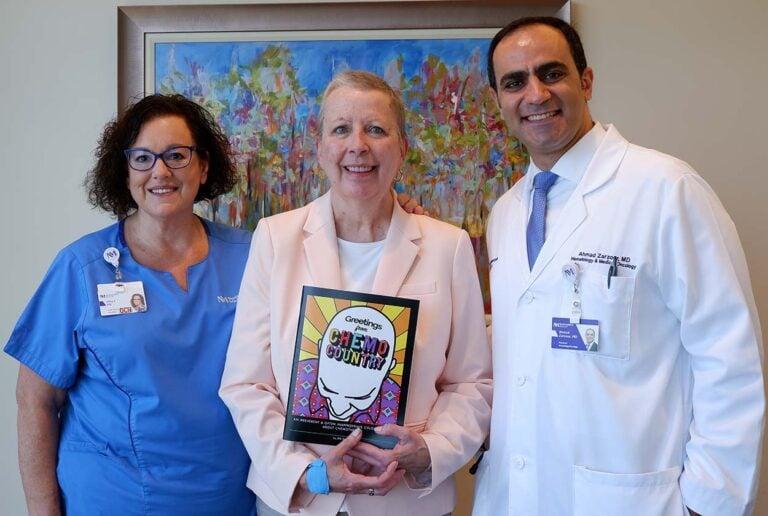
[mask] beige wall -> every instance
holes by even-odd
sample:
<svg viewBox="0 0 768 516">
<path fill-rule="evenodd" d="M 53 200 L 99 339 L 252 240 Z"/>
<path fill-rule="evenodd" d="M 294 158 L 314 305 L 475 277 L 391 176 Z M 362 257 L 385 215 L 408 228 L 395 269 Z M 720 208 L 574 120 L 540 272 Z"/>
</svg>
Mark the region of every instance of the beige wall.
<svg viewBox="0 0 768 516">
<path fill-rule="evenodd" d="M 597 70 L 593 111 L 601 121 L 615 123 L 625 136 L 636 142 L 674 154 L 691 163 L 715 188 L 735 221 L 745 247 L 764 328 L 768 326 L 768 237 L 762 227 L 767 219 L 768 184 L 766 135 L 768 76 L 766 53 L 768 49 L 768 1 L 758 0 L 576 0 L 572 16 L 582 32 L 590 64 Z M 4 0 L 0 6 L 0 170 L 5 200 L 0 205 L 1 220 L 0 285 L 0 339 L 4 340 L 56 251 L 77 236 L 106 224 L 109 219 L 87 208 L 80 184 L 91 159 L 91 150 L 102 125 L 114 115 L 116 103 L 116 1 L 99 0 Z M 24 514 L 23 496 L 16 467 L 15 404 L 13 392 L 17 365 L 12 360 L 0 357 L 0 458 L 6 467 L 0 469 L 0 514 Z M 761 488 L 758 514 L 768 514 L 768 488 Z M 167 2 L 144 0 L 120 4 L 159 4 Z M 764 485 L 768 485 L 768 474 L 764 471 Z"/>
</svg>

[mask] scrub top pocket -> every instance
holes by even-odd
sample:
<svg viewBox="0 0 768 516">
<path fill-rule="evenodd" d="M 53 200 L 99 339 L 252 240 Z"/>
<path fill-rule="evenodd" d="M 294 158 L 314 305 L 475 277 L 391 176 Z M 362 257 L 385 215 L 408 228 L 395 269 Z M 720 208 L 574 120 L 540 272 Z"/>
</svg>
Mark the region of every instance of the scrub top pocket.
<svg viewBox="0 0 768 516">
<path fill-rule="evenodd" d="M 582 320 L 595 320 L 599 322 L 598 348 L 597 352 L 581 352 L 586 355 L 600 357 L 628 360 L 630 356 L 630 329 L 632 305 L 634 295 L 635 277 L 612 276 L 610 289 L 607 287 L 607 275 L 585 270 L 581 275 L 580 288 L 582 315 Z M 570 313 L 570 297 L 567 292 L 563 297 L 560 312 L 564 318 Z"/>
</svg>

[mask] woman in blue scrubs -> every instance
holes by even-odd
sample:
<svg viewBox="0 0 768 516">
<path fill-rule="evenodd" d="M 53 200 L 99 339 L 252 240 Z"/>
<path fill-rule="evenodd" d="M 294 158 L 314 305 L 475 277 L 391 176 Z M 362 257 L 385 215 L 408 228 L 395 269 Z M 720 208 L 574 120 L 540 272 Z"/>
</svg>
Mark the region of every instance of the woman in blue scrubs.
<svg viewBox="0 0 768 516">
<path fill-rule="evenodd" d="M 61 250 L 17 324 L 4 350 L 21 362 L 17 388 L 20 468 L 30 514 L 252 515 L 255 499 L 245 486 L 249 460 L 227 410 L 217 395 L 241 277 L 251 240 L 248 233 L 200 219 L 193 214 L 193 203 L 227 192 L 236 180 L 227 140 L 205 109 L 180 96 L 152 95 L 140 101 L 106 127 L 96 152 L 98 161 L 86 180 L 90 202 L 116 216 L 119 222 L 82 238 Z"/>
</svg>

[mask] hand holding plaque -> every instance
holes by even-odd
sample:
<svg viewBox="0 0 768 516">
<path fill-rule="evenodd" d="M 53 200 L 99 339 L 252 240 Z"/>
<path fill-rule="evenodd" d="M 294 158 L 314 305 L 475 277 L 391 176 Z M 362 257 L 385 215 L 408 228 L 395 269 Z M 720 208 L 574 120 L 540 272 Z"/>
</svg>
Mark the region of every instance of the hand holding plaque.
<svg viewBox="0 0 768 516">
<path fill-rule="evenodd" d="M 335 445 L 357 427 L 363 431 L 362 440 L 387 449 L 398 445 L 398 435 L 374 431 L 374 428 L 389 424 L 403 425 L 418 308 L 416 300 L 304 286 L 295 349 L 289 403 L 283 437 L 288 440 Z M 375 465 L 387 467 L 382 458 L 376 458 Z"/>
<path fill-rule="evenodd" d="M 392 462 L 397 462 L 399 468 L 416 477 L 425 472 L 431 465 L 431 458 L 425 440 L 420 434 L 411 428 L 390 424 L 374 428 L 377 434 L 397 438 L 397 444 L 391 449 L 384 449 L 362 442 L 349 451 L 349 455 L 364 462 L 372 465 L 379 470 L 385 468 Z"/>
<path fill-rule="evenodd" d="M 392 461 L 378 472 L 367 468 L 363 471 L 356 472 L 351 469 L 345 457 L 360 441 L 362 434 L 361 430 L 357 429 L 320 457 L 326 464 L 328 480 L 331 492 L 339 492 L 349 494 L 370 494 L 383 496 L 389 492 L 401 479 L 406 471 L 397 469 L 398 465 L 396 461 Z M 300 479 L 301 486 L 307 491 L 307 472 L 305 472 Z"/>
</svg>

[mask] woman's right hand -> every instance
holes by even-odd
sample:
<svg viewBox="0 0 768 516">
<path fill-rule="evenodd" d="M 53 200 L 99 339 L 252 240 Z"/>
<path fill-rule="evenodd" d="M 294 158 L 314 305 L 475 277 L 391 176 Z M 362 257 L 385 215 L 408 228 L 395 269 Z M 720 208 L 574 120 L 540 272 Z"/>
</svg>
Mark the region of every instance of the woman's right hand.
<svg viewBox="0 0 768 516">
<path fill-rule="evenodd" d="M 326 464 L 328 479 L 331 491 L 349 494 L 371 494 L 371 488 L 374 495 L 385 495 L 401 480 L 405 472 L 397 469 L 397 462 L 393 461 L 387 465 L 386 469 L 379 475 L 365 475 L 353 472 L 348 465 L 349 460 L 347 453 L 361 441 L 362 433 L 361 429 L 356 429 L 347 437 L 320 457 Z M 300 482 L 302 487 L 308 491 L 306 480 L 307 472 L 302 475 Z"/>
</svg>

